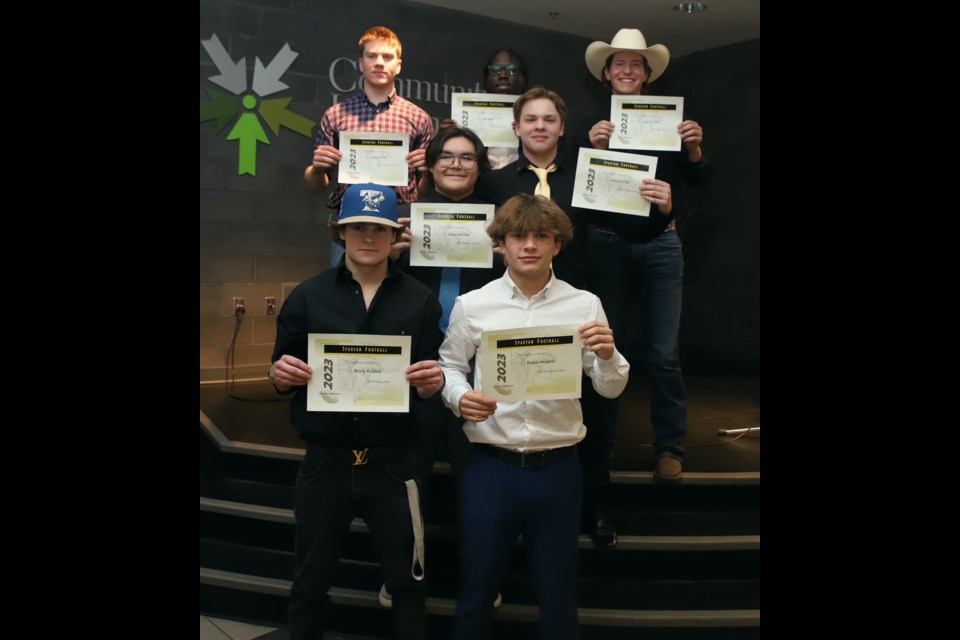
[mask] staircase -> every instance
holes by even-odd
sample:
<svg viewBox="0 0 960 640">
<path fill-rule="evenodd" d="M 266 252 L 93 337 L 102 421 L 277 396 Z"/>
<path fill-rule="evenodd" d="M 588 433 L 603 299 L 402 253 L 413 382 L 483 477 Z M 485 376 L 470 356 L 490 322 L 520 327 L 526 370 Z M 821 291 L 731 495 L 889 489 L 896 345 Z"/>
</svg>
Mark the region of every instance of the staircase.
<svg viewBox="0 0 960 640">
<path fill-rule="evenodd" d="M 759 557 L 759 472 L 685 472 L 682 483 L 675 485 L 654 484 L 650 472 L 614 471 L 613 518 L 619 529 L 618 546 L 611 550 L 596 550 L 586 535 L 581 536 L 577 588 L 582 638 L 710 639 L 759 637 L 760 580 Z M 245 403 L 229 399 L 221 388 L 201 389 L 200 432 L 200 613 L 274 626 L 286 625 L 286 605 L 293 565 L 293 486 L 303 450 L 289 422 L 287 402 Z M 453 480 L 447 463 L 437 462 L 425 503 L 429 638 L 450 638 L 457 591 L 457 555 Z M 378 593 L 382 580 L 366 525 L 355 519 L 334 581 L 331 629 L 355 637 L 390 638 L 390 611 L 379 606 Z M 536 638 L 536 597 L 519 538 L 509 574 L 501 590 L 505 602 L 496 613 L 496 640 Z M 269 384 L 252 382 L 235 385 L 253 399 L 273 397 Z"/>
</svg>

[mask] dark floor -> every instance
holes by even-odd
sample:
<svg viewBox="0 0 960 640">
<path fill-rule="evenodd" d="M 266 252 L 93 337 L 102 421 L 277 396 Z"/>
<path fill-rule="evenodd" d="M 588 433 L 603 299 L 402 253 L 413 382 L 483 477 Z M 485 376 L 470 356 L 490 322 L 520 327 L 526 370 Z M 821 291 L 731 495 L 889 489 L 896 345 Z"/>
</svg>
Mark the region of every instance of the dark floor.
<svg viewBox="0 0 960 640">
<path fill-rule="evenodd" d="M 718 430 L 761 426 L 759 374 L 704 372 L 686 372 L 685 377 L 688 396 L 688 423 L 687 452 L 684 464 L 684 473 L 760 472 L 760 444 L 759 431 L 743 437 L 719 435 Z M 265 380 L 238 382 L 232 388 L 233 399 L 225 384 L 204 384 L 200 386 L 200 409 L 231 441 L 299 449 L 304 446 L 289 421 L 289 396 L 279 396 Z M 614 453 L 613 470 L 638 471 L 651 470 L 653 465 L 653 432 L 649 424 L 649 402 L 645 378 L 633 375 L 622 397 L 617 447 Z"/>
</svg>

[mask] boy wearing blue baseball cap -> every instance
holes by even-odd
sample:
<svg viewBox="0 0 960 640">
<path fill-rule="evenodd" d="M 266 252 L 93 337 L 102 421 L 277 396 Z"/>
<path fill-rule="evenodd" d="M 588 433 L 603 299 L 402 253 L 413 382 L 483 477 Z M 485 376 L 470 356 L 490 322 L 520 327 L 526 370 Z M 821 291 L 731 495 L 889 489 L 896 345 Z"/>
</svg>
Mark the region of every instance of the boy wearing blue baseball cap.
<svg viewBox="0 0 960 640">
<path fill-rule="evenodd" d="M 288 613 L 291 640 L 323 637 L 329 614 L 329 591 L 340 551 L 354 516 L 363 516 L 373 537 L 388 589 L 393 596 L 395 637 L 421 640 L 425 635 L 426 616 L 423 583 L 423 536 L 419 504 L 416 446 L 420 434 L 416 417 L 425 400 L 442 388 L 444 379 L 436 360 L 442 335 L 438 329 L 440 306 L 433 291 L 400 271 L 389 258 L 390 248 L 404 226 L 398 222 L 397 197 L 391 187 L 363 184 L 350 186 L 345 192 L 337 224 L 346 253 L 338 266 L 301 283 L 287 297 L 277 319 L 277 337 L 269 376 L 279 393 L 293 393 L 290 418 L 307 447 L 296 485 L 296 559 Z M 307 384 L 315 372 L 307 363 L 309 333 L 393 335 L 411 335 L 411 360 L 405 375 L 411 387 L 411 413 L 307 412 Z"/>
</svg>

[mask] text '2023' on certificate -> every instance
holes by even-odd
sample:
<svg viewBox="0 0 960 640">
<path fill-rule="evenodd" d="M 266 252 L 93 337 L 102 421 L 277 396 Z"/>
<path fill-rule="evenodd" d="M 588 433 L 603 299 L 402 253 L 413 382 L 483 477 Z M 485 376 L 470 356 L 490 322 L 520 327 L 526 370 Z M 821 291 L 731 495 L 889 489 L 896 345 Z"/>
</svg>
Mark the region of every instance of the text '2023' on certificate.
<svg viewBox="0 0 960 640">
<path fill-rule="evenodd" d="M 308 337 L 308 363 L 313 371 L 307 390 L 307 410 L 334 412 L 409 412 L 410 386 L 406 379 L 406 368 L 410 365 L 412 336 L 361 335 L 357 334 L 324 334 L 310 333 Z"/>
</svg>

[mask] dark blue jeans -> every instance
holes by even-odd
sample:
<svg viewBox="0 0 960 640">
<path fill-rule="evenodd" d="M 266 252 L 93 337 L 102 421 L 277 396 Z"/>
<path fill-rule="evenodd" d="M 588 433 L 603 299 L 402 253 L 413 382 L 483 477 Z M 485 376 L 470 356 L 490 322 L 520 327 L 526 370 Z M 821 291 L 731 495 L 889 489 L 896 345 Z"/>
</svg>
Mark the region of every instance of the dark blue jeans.
<svg viewBox="0 0 960 640">
<path fill-rule="evenodd" d="M 321 640 L 327 623 L 329 607 L 328 591 L 352 518 L 361 515 L 369 527 L 387 588 L 392 595 L 395 637 L 399 639 L 422 640 L 425 636 L 426 620 L 424 582 L 415 580 L 411 571 L 414 537 L 405 480 L 416 477 L 416 462 L 412 450 L 409 457 L 393 462 L 371 462 L 362 466 L 352 466 L 348 460 L 327 458 L 308 450 L 296 482 L 295 516 L 297 521 L 295 570 L 288 611 L 290 640 Z"/>
<path fill-rule="evenodd" d="M 683 287 L 683 258 L 680 240 L 676 231 L 665 232 L 649 242 L 631 243 L 612 233 L 596 230 L 591 233 L 589 250 L 592 277 L 591 290 L 599 296 L 613 331 L 618 350 L 627 355 L 633 331 L 638 331 L 640 363 L 650 382 L 651 423 L 655 436 L 654 445 L 657 456 L 669 455 L 682 460 L 684 453 L 683 441 L 687 433 L 686 397 L 678 355 L 678 339 Z M 630 322 L 629 311 L 634 300 L 639 302 L 641 314 L 637 325 Z"/>
<path fill-rule="evenodd" d="M 537 587 L 539 610 L 539 637 L 544 640 L 576 640 L 579 636 L 575 581 L 578 556 L 579 519 L 581 495 L 581 473 L 576 456 L 568 456 L 542 468 L 523 468 L 476 450 L 465 464 L 462 494 L 465 524 L 464 567 L 463 585 L 457 603 L 454 631 L 455 640 L 490 640 L 494 610 L 492 605 L 506 573 L 518 533 L 523 533 L 525 549 Z"/>
</svg>

